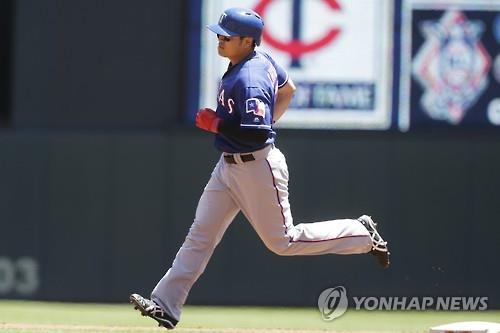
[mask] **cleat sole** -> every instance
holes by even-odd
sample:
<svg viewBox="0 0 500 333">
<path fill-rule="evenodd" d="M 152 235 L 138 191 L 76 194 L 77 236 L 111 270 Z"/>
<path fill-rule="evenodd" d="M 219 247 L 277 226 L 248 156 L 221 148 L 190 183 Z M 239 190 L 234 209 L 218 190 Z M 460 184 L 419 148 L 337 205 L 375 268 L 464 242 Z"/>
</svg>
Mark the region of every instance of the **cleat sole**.
<svg viewBox="0 0 500 333">
<path fill-rule="evenodd" d="M 131 294 L 129 301 L 130 299 L 130 303 L 134 305 L 134 309 L 140 311 L 141 315 L 143 316 L 147 316 L 157 321 L 159 327 L 162 327 L 167 329 L 168 330 L 174 329 L 177 322 L 176 321 L 174 325 L 171 321 L 167 320 L 163 320 L 155 317 L 148 313 L 138 302 Z"/>
</svg>

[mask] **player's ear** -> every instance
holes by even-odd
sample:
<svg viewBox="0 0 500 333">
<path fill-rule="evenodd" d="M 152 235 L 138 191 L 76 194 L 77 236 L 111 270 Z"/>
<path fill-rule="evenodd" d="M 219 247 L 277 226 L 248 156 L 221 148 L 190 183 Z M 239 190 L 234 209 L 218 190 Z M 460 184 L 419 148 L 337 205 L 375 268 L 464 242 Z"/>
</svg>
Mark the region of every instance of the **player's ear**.
<svg viewBox="0 0 500 333">
<path fill-rule="evenodd" d="M 252 37 L 245 37 L 244 40 L 244 45 L 247 47 L 252 48 L 254 44 L 254 41 Z"/>
</svg>

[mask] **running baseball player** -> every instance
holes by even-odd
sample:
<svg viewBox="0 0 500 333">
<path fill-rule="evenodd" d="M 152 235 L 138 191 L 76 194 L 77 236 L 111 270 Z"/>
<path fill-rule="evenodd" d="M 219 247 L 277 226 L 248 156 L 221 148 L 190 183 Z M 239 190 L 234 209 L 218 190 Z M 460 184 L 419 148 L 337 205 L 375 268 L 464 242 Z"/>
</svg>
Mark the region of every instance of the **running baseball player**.
<svg viewBox="0 0 500 333">
<path fill-rule="evenodd" d="M 206 27 L 217 35 L 219 55 L 229 59 L 229 65 L 220 82 L 216 111 L 206 108 L 199 110 L 196 117 L 196 127 L 215 134 L 215 146 L 221 152 L 221 156 L 199 201 L 192 226 L 172 265 L 153 290 L 150 300 L 134 293 L 129 299 L 141 313 L 157 321 L 159 325 L 169 329 L 174 328 L 180 319 L 183 306 L 192 286 L 203 272 L 215 248 L 238 212 L 242 212 L 268 248 L 279 255 L 308 255 L 373 253 L 383 267 L 389 267 L 389 255 L 387 244 L 377 231 L 376 225 L 369 216 L 364 215 L 356 219 L 344 219 L 294 225 L 288 197 L 288 171 L 284 155 L 275 145 L 276 133 L 272 126 L 285 112 L 295 91 L 294 83 L 285 70 L 266 53 L 254 49 L 260 44 L 264 24 L 260 16 L 252 10 L 232 8 L 223 12 L 218 23 Z"/>
</svg>

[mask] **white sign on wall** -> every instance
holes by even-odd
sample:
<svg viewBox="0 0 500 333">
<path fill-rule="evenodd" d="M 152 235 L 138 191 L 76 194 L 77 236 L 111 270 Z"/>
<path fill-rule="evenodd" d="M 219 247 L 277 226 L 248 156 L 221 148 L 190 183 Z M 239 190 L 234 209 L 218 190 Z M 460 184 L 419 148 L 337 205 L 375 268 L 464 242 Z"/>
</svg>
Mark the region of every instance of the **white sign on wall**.
<svg viewBox="0 0 500 333">
<path fill-rule="evenodd" d="M 337 0 L 205 0 L 203 4 L 201 47 L 200 107 L 215 107 L 218 81 L 227 68 L 228 60 L 217 55 L 217 40 L 215 35 L 204 28 L 206 25 L 216 23 L 224 9 L 235 7 L 251 8 L 262 16 L 265 24 L 262 44 L 259 48 L 269 54 L 286 69 L 298 88 L 289 110 L 276 125 L 280 127 L 303 128 L 382 129 L 390 128 L 391 122 L 392 61 L 393 16 L 394 2 L 390 0 L 359 0 L 353 1 Z"/>
</svg>

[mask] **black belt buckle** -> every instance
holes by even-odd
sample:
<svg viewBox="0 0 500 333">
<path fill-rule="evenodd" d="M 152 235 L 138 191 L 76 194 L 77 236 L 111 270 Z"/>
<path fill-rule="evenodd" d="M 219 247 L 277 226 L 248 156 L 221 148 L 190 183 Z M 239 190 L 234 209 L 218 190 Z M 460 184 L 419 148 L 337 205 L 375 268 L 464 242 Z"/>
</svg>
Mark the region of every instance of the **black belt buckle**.
<svg viewBox="0 0 500 333">
<path fill-rule="evenodd" d="M 254 161 L 255 159 L 256 158 L 252 155 L 254 154 L 243 154 L 241 155 L 240 156 L 242 161 L 245 162 Z M 225 155 L 223 156 L 225 161 L 230 164 L 237 164 L 236 159 L 235 161 L 234 155 Z"/>
</svg>

